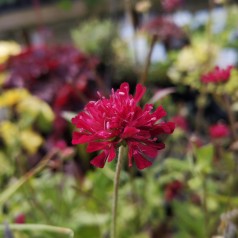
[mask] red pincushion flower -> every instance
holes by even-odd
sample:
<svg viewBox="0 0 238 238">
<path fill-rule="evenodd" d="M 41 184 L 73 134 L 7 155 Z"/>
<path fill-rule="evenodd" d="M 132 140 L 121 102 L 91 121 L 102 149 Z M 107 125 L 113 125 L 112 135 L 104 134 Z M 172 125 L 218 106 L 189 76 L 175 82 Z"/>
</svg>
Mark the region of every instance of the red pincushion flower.
<svg viewBox="0 0 238 238">
<path fill-rule="evenodd" d="M 168 12 L 171 12 L 175 10 L 180 7 L 183 3 L 183 0 L 162 0 L 161 4 L 162 4 L 163 9 Z"/>
<path fill-rule="evenodd" d="M 220 83 L 225 82 L 229 80 L 231 74 L 231 70 L 235 67 L 231 66 L 229 66 L 225 69 L 221 69 L 220 67 L 216 66 L 212 71 L 206 74 L 202 75 L 201 80 L 202 82 L 206 84 L 209 83 Z"/>
<path fill-rule="evenodd" d="M 128 147 L 129 166 L 132 166 L 132 162 L 134 159 L 136 165 L 140 170 L 152 165 L 151 159 L 156 158 L 157 152 L 165 147 L 164 143 L 158 140 L 158 136 L 162 134 L 170 134 L 173 132 L 175 125 L 171 122 L 158 121 L 167 114 L 161 106 L 151 113 L 153 106 L 150 104 L 146 104 L 143 109 L 137 105 L 137 104 L 144 94 L 146 89 L 140 84 L 137 85 L 134 97 L 129 94 L 129 87 L 128 83 L 123 83 L 117 91 L 112 90 L 112 95 L 108 98 L 102 97 L 97 101 L 92 101 L 87 104 L 82 112 L 72 119 L 72 123 L 78 128 L 78 131 L 74 132 L 72 142 L 74 144 L 88 143 L 87 151 L 92 152 L 101 150 L 102 152 L 91 161 L 94 166 L 102 168 L 105 165 L 106 161 L 110 162 L 116 158 L 116 152 L 118 147 L 126 144 Z"/>
<path fill-rule="evenodd" d="M 177 127 L 185 131 L 188 131 L 188 123 L 185 117 L 184 117 L 180 115 L 178 115 L 174 116 L 171 120 L 172 121 L 175 123 L 176 127 Z"/>
<path fill-rule="evenodd" d="M 25 214 L 21 213 L 17 215 L 14 219 L 14 223 L 19 224 L 23 224 L 27 221 L 26 220 Z"/>
<path fill-rule="evenodd" d="M 215 125 L 210 126 L 209 131 L 210 136 L 214 139 L 227 137 L 230 133 L 230 131 L 227 125 L 220 123 Z"/>
<path fill-rule="evenodd" d="M 166 201 L 172 201 L 177 196 L 184 186 L 183 183 L 177 180 L 175 180 L 173 181 L 166 186 L 165 191 L 165 197 Z"/>
<path fill-rule="evenodd" d="M 180 38 L 184 37 L 184 33 L 181 28 L 174 23 L 172 21 L 165 17 L 157 17 L 155 18 L 143 26 L 142 29 L 150 34 L 155 36 L 159 38 L 160 40 L 165 41 L 171 38 Z"/>
</svg>

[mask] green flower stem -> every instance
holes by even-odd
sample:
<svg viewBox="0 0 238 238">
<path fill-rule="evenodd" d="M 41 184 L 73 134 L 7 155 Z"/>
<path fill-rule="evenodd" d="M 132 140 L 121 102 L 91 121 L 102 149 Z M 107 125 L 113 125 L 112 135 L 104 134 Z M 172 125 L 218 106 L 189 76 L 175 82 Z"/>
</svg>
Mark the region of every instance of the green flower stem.
<svg viewBox="0 0 238 238">
<path fill-rule="evenodd" d="M 151 58 L 155 43 L 156 43 L 157 37 L 156 35 L 153 35 L 151 42 L 150 47 L 146 60 L 144 71 L 141 78 L 140 82 L 141 84 L 145 84 L 146 80 L 147 81 L 149 69 L 151 61 Z"/>
<path fill-rule="evenodd" d="M 111 233 L 111 237 L 109 238 L 114 238 L 118 237 L 116 235 L 117 217 L 118 198 L 118 196 L 119 182 L 123 159 L 123 152 L 124 146 L 120 146 L 119 149 L 118 158 L 115 175 L 114 180 L 114 189 L 113 194 L 112 211 L 112 216 Z"/>
<path fill-rule="evenodd" d="M 198 109 L 197 110 L 195 117 L 195 134 L 199 134 L 202 129 L 203 131 L 204 119 L 204 114 L 206 103 L 206 96 L 207 94 L 204 87 L 203 88 L 202 86 L 201 91 L 196 103 Z"/>
<path fill-rule="evenodd" d="M 56 153 L 58 151 L 53 151 L 48 154 L 47 154 L 38 165 L 24 175 L 15 183 L 9 187 L 4 191 L 2 193 L 0 196 L 0 205 L 1 205 L 7 201 L 14 193 L 16 191 L 32 177 L 36 175 L 38 173 L 45 167 L 46 167 L 48 163 Z"/>
<path fill-rule="evenodd" d="M 67 235 L 67 236 L 72 238 L 74 237 L 74 233 L 71 229 L 67 228 L 54 226 L 42 224 L 8 224 L 7 226 L 11 229 L 9 230 L 18 231 L 40 231 L 38 232 L 42 231 L 54 233 L 63 234 Z M 6 226 L 7 225 L 0 225 L 0 230 L 5 230 Z"/>
<path fill-rule="evenodd" d="M 226 111 L 228 115 L 228 117 L 230 124 L 232 136 L 233 140 L 236 141 L 238 140 L 238 138 L 236 130 L 236 121 L 234 115 L 232 111 L 230 99 L 228 95 L 224 94 L 223 98 L 224 100 Z"/>
<path fill-rule="evenodd" d="M 202 188 L 203 186 L 203 205 L 204 221 L 204 230 L 207 238 L 208 236 L 209 238 L 209 216 L 207 204 L 208 195 L 207 192 L 207 187 L 206 176 L 204 176 L 203 179 Z"/>
<path fill-rule="evenodd" d="M 134 203 L 135 209 L 138 204 L 137 203 L 137 194 L 139 193 L 137 193 L 135 177 L 133 167 L 131 167 L 129 171 L 131 192 L 131 201 L 133 205 Z M 135 226 L 135 230 L 139 230 L 138 229 L 140 226 L 140 218 L 141 220 L 140 215 L 141 214 L 138 208 L 137 210 L 136 208 L 137 214 L 135 217 L 134 222 L 133 222 Z"/>
</svg>

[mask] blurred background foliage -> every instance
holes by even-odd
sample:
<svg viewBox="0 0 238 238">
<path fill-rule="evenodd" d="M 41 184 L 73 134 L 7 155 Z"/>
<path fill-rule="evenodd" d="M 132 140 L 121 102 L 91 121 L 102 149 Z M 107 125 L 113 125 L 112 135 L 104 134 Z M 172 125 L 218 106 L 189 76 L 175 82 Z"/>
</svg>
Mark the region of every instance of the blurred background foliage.
<svg viewBox="0 0 238 238">
<path fill-rule="evenodd" d="M 124 81 L 129 82 L 133 91 L 135 84 L 141 80 L 141 76 L 145 72 L 149 49 L 153 48 L 148 69 L 148 77 L 145 83 L 147 91 L 142 104 L 153 103 L 156 107 L 162 104 L 168 113 L 167 119 L 176 122 L 176 129 L 172 136 L 166 140 L 166 149 L 159 154 L 152 167 L 142 171 L 130 168 L 125 163 L 120 184 L 118 230 L 120 238 L 188 238 L 221 237 L 226 238 L 237 237 L 238 222 L 237 171 L 237 105 L 238 73 L 237 69 L 238 43 L 238 8 L 234 1 L 205 1 L 198 3 L 184 0 L 179 8 L 168 12 L 159 1 L 130 1 L 120 2 L 122 8 L 117 9 L 115 0 L 106 5 L 103 1 L 88 0 L 84 2 L 89 12 L 80 19 L 68 20 L 58 36 L 56 29 L 59 25 L 54 26 L 43 22 L 39 25 L 17 29 L 22 34 L 16 35 L 10 30 L 5 32 L 0 30 L 0 211 L 0 236 L 5 238 L 64 237 L 77 237 L 88 238 L 109 237 L 111 204 L 115 166 L 115 161 L 109 164 L 103 169 L 93 169 L 88 162 L 95 155 L 87 153 L 84 145 L 72 147 L 71 142 L 72 127 L 70 120 L 88 101 L 98 99 L 97 91 L 107 96 L 112 88 L 116 88 Z M 204 84 L 201 80 L 201 76 L 212 71 L 215 66 L 225 68 L 231 65 L 234 67 L 227 82 L 220 84 Z M 152 45 L 154 35 L 144 25 L 157 16 L 167 19 L 159 27 L 167 30 L 161 32 L 155 28 L 156 40 Z M 49 1 L 58 5 L 70 15 L 77 1 Z M 46 5 L 47 1 L 37 1 L 33 13 L 46 21 L 43 9 Z M 13 4 L 16 8 L 22 4 L 26 7 L 28 1 L 0 1 L 1 12 L 8 11 L 5 7 Z M 224 125 L 230 133 L 221 135 L 220 129 L 211 133 L 214 126 Z M 111 8 L 110 12 L 101 13 L 98 9 Z M 173 24 L 182 31 L 176 34 Z M 58 45 L 60 36 L 66 41 Z M 28 9 L 35 5 L 31 0 Z M 8 15 L 4 13 L 0 18 Z"/>
</svg>

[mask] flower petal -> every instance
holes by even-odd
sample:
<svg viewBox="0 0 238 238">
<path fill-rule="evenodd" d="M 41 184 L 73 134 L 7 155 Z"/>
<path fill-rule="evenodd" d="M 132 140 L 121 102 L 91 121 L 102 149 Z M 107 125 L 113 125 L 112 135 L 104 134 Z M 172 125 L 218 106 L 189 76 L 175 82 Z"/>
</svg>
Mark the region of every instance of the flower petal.
<svg viewBox="0 0 238 238">
<path fill-rule="evenodd" d="M 138 146 L 138 147 L 141 151 L 144 154 L 152 158 L 155 158 L 157 156 L 158 152 L 158 150 L 164 148 L 164 144 L 162 143 L 160 143 L 161 147 L 159 149 L 159 147 L 157 148 L 150 145 L 145 145 L 140 143 Z"/>
<path fill-rule="evenodd" d="M 132 163 L 133 154 L 134 150 L 134 142 L 128 142 L 128 164 L 130 168 L 133 164 Z"/>
<path fill-rule="evenodd" d="M 105 130 L 100 130 L 102 131 L 98 131 L 98 132 L 94 134 L 98 135 L 96 136 L 102 139 L 107 139 L 111 137 L 112 137 L 112 133 Z"/>
<path fill-rule="evenodd" d="M 121 92 L 125 94 L 123 94 L 124 96 L 129 94 L 129 84 L 126 82 L 125 82 L 121 84 L 120 87 L 121 88 L 117 91 L 120 95 Z"/>
<path fill-rule="evenodd" d="M 169 134 L 173 133 L 173 132 L 175 128 L 175 123 L 171 122 L 163 122 L 161 123 L 156 125 L 156 126 L 151 133 L 152 135 L 156 136 L 160 134 Z"/>
<path fill-rule="evenodd" d="M 140 84 L 138 84 L 137 83 L 136 90 L 135 94 L 134 99 L 136 103 L 140 101 L 140 100 L 143 96 L 146 90 L 147 89 Z"/>
<path fill-rule="evenodd" d="M 114 147 L 112 145 L 109 151 L 108 158 L 107 157 L 108 162 L 110 162 L 115 159 L 116 155 L 116 152 Z"/>
<path fill-rule="evenodd" d="M 77 132 L 75 132 L 73 133 L 72 144 L 74 145 L 83 143 L 87 143 L 94 139 L 94 136 L 90 135 L 83 135 Z"/>
<path fill-rule="evenodd" d="M 147 160 L 141 155 L 138 153 L 134 153 L 134 158 L 137 168 L 141 170 L 152 165 L 152 162 L 151 162 Z"/>
<path fill-rule="evenodd" d="M 135 127 L 126 126 L 121 136 L 121 138 L 125 138 L 132 137 L 137 133 L 141 131 L 140 130 L 135 128 Z"/>
<path fill-rule="evenodd" d="M 106 153 L 103 151 L 102 153 L 98 155 L 93 159 L 89 162 L 96 167 L 103 168 L 106 162 Z"/>
<path fill-rule="evenodd" d="M 87 152 L 89 152 L 89 153 L 104 149 L 108 146 L 108 142 L 90 142 L 87 147 Z"/>
<path fill-rule="evenodd" d="M 159 106 L 153 114 L 153 117 L 154 115 L 157 119 L 158 120 L 165 116 L 166 116 L 167 113 L 166 112 L 162 106 Z"/>
</svg>

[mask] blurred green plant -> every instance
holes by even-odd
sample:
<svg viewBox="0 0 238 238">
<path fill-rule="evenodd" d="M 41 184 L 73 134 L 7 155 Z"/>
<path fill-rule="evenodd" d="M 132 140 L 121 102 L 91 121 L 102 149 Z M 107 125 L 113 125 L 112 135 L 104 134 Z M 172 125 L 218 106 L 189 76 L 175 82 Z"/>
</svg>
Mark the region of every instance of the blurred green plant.
<svg viewBox="0 0 238 238">
<path fill-rule="evenodd" d="M 82 23 L 77 29 L 72 30 L 71 34 L 74 42 L 77 47 L 85 52 L 90 54 L 94 54 L 102 57 L 109 56 L 112 54 L 112 50 L 111 46 L 113 41 L 114 40 L 118 37 L 117 34 L 116 29 L 114 25 L 111 21 L 107 20 L 100 21 L 95 19 Z"/>
<path fill-rule="evenodd" d="M 66 233 L 57 233 L 57 237 L 69 237 L 73 230 L 76 237 L 105 237 L 109 235 L 112 186 L 115 162 L 106 165 L 105 170 L 87 170 L 80 174 L 76 173 L 74 168 L 63 167 L 61 171 L 56 172 L 53 166 L 54 159 L 49 161 L 42 167 L 42 163 L 37 163 L 36 172 L 27 177 L 21 170 L 22 163 L 28 163 L 27 158 L 36 154 L 41 148 L 45 141 L 45 135 L 50 131 L 54 118 L 54 114 L 49 106 L 23 89 L 6 90 L 1 89 L 0 106 L 0 223 L 6 221 L 16 238 L 54 238 L 56 234 L 49 231 L 59 231 L 65 227 Z M 238 205 L 237 190 L 237 142 L 228 137 L 224 140 L 211 140 L 208 134 L 208 122 L 205 120 L 204 131 L 197 130 L 202 143 L 195 143 L 192 139 L 192 130 L 177 129 L 173 135 L 168 141 L 169 145 L 155 161 L 154 166 L 145 171 L 139 172 L 133 169 L 129 170 L 123 169 L 119 199 L 119 238 L 146 238 L 166 236 L 177 238 L 198 238 L 211 237 L 218 233 L 222 237 L 228 237 L 237 233 L 237 209 Z M 150 73 L 155 81 L 165 77 L 169 68 L 168 75 L 176 86 L 177 92 L 182 85 L 187 85 L 201 92 L 211 93 L 220 106 L 224 106 L 224 111 L 228 114 L 222 97 L 224 92 L 232 97 L 233 111 L 237 112 L 237 69 L 233 70 L 229 81 L 221 86 L 208 85 L 204 90 L 200 82 L 200 75 L 208 71 L 214 66 L 216 57 L 220 48 L 227 46 L 238 48 L 236 40 L 229 41 L 230 33 L 236 28 L 237 6 L 229 9 L 226 31 L 207 39 L 205 31 L 192 32 L 190 45 L 177 52 L 169 52 L 169 60 L 163 64 L 153 65 Z M 117 70 L 120 81 L 124 72 L 132 71 L 132 64 L 128 49 L 123 41 L 119 39 L 115 31 L 115 27 L 111 22 L 94 20 L 83 24 L 72 32 L 72 36 L 77 46 L 87 52 L 104 57 Z M 179 105 L 173 102 L 172 97 L 165 97 L 162 102 L 170 108 L 170 113 L 176 115 Z M 89 155 L 85 152 L 85 147 L 81 146 L 77 148 L 79 152 L 79 159 L 88 163 Z M 27 218 L 22 226 L 15 224 L 17 214 L 23 214 Z M 206 104 L 207 96 L 201 95 L 197 104 Z M 195 121 L 192 112 L 187 108 L 191 123 Z M 155 95 L 155 87 L 150 85 L 150 96 Z M 66 113 L 64 118 L 71 119 L 73 114 Z M 3 237 L 4 226 L 0 226 L 0 236 Z M 156 97 L 150 102 L 160 104 Z M 178 187 L 174 188 L 174 181 Z M 149 102 L 149 94 L 146 98 Z"/>
<path fill-rule="evenodd" d="M 118 32 L 117 26 L 115 26 L 115 23 L 109 20 L 101 20 L 91 19 L 93 20 L 88 20 L 83 23 L 79 25 L 79 27 L 71 31 L 71 35 L 75 45 L 81 50 L 87 53 L 91 54 L 96 55 L 100 58 L 103 65 L 109 68 L 109 72 L 111 71 L 114 73 L 111 75 L 112 81 L 122 81 L 126 78 L 133 75 L 134 78 L 137 78 L 136 73 L 134 69 L 133 62 L 133 56 L 129 49 L 128 44 L 119 37 Z"/>
</svg>

